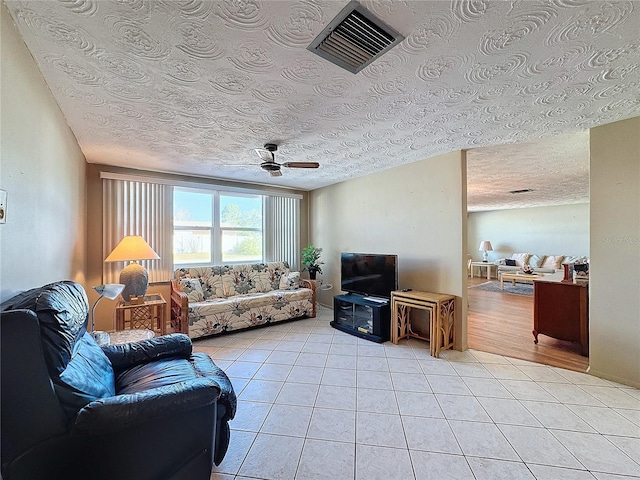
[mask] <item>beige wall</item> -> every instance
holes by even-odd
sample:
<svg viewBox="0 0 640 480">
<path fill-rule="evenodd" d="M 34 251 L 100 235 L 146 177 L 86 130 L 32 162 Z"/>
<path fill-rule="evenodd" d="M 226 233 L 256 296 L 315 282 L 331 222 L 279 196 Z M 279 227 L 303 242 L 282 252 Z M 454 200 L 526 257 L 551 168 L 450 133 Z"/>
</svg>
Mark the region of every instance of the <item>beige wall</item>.
<svg viewBox="0 0 640 480">
<path fill-rule="evenodd" d="M 4 3 L 1 7 L 1 69 L 0 188 L 8 192 L 7 224 L 0 224 L 0 293 L 4 299 L 17 291 L 39 286 L 58 280 L 69 279 L 84 283 L 86 214 L 85 205 L 85 161 L 76 141 L 43 78 L 17 31 Z"/>
<path fill-rule="evenodd" d="M 359 178 L 313 191 L 310 198 L 311 218 L 310 236 L 314 245 L 323 248 L 323 274 L 319 277 L 325 285 L 332 284 L 334 289 L 319 292 L 319 303 L 332 307 L 332 297 L 340 292 L 340 269 L 339 260 L 341 252 L 356 252 L 397 254 L 399 258 L 399 288 L 454 294 L 457 298 L 457 348 L 466 348 L 466 337 L 462 337 L 462 320 L 466 321 L 466 286 L 466 264 L 462 261 L 466 256 L 466 163 L 464 152 L 454 152 Z"/>
<path fill-rule="evenodd" d="M 640 262 L 640 117 L 591 129 L 590 172 L 591 176 L 590 291 L 590 373 L 595 375 L 640 387 L 640 272 L 638 266 Z"/>
<path fill-rule="evenodd" d="M 502 258 L 509 258 L 515 252 L 526 252 L 539 255 L 589 255 L 589 204 L 574 204 L 569 205 L 476 212 L 468 213 L 468 250 L 475 260 L 482 261 L 482 252 L 477 251 L 481 241 L 490 240 L 494 251 L 488 253 L 489 262 Z"/>
</svg>

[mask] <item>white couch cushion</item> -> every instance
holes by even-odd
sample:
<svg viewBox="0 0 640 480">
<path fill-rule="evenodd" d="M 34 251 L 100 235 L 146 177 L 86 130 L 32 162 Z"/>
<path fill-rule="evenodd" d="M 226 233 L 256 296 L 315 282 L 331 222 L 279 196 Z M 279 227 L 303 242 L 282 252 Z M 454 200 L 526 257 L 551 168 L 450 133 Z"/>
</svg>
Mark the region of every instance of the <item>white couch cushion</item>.
<svg viewBox="0 0 640 480">
<path fill-rule="evenodd" d="M 564 256 L 554 255 L 550 255 L 545 258 L 545 259 L 542 265 L 543 268 L 552 268 L 556 270 L 561 268 L 561 265 L 564 258 Z"/>
<path fill-rule="evenodd" d="M 530 254 L 528 253 L 514 253 L 511 258 L 516 261 L 516 266 L 521 267 L 527 264 Z"/>
<path fill-rule="evenodd" d="M 543 261 L 547 258 L 544 256 L 533 255 L 529 257 L 528 264 L 533 267 L 536 268 L 536 267 L 540 267 L 543 265 Z"/>
</svg>

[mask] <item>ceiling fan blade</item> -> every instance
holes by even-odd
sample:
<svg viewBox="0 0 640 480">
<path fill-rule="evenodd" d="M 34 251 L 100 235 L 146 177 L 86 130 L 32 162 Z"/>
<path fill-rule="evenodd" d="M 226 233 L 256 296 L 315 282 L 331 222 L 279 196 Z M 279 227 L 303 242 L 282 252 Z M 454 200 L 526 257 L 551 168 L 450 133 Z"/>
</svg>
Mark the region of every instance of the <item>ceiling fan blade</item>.
<svg viewBox="0 0 640 480">
<path fill-rule="evenodd" d="M 260 157 L 262 161 L 274 161 L 274 156 L 273 152 L 270 151 L 263 148 L 259 148 L 255 149 L 256 154 Z"/>
<path fill-rule="evenodd" d="M 315 162 L 286 162 L 281 164 L 282 166 L 290 168 L 319 168 L 319 163 Z"/>
<path fill-rule="evenodd" d="M 272 177 L 277 177 L 282 176 L 282 172 L 279 170 L 274 170 L 269 172 Z"/>
</svg>

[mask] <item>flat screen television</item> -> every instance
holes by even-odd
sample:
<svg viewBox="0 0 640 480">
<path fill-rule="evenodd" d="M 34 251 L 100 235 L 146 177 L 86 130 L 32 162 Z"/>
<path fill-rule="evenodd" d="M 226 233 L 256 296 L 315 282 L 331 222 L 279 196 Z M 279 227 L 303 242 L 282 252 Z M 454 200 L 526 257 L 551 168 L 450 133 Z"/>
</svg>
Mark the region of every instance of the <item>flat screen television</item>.
<svg viewBox="0 0 640 480">
<path fill-rule="evenodd" d="M 397 290 L 398 286 L 398 282 L 397 255 L 382 254 L 348 253 L 341 253 L 341 287 L 342 291 L 370 296 L 379 297 L 390 298 L 392 291 Z"/>
</svg>

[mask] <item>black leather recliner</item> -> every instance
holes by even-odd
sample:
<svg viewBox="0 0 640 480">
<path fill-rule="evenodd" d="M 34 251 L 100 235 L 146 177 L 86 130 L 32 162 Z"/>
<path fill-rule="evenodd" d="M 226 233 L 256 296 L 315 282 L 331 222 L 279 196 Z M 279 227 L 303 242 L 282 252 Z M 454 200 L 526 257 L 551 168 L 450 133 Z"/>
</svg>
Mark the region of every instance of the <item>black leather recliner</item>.
<svg viewBox="0 0 640 480">
<path fill-rule="evenodd" d="M 130 344 L 100 347 L 86 330 L 89 307 L 85 290 L 76 282 L 64 281 L 24 292 L 2 304 L 0 316 L 1 360 L 1 457 L 2 477 L 6 480 L 37 479 L 209 479 L 214 461 L 218 465 L 226 453 L 229 440 L 229 421 L 235 416 L 236 398 L 232 386 L 224 372 L 204 353 L 192 353 L 192 343 L 186 335 L 174 334 Z"/>
</svg>

